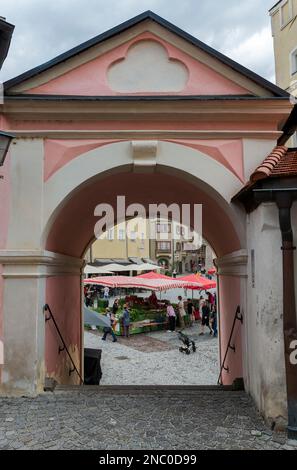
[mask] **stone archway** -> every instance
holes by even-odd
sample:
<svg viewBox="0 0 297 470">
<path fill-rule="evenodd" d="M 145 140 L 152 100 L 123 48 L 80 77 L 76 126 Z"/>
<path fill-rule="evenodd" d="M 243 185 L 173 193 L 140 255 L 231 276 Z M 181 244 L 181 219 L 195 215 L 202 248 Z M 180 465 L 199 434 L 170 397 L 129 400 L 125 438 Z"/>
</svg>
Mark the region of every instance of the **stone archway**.
<svg viewBox="0 0 297 470">
<path fill-rule="evenodd" d="M 117 194 L 125 194 L 128 202 L 139 202 L 146 206 L 151 202 L 182 203 L 196 203 L 203 204 L 204 237 L 211 243 L 219 257 L 227 257 L 228 271 L 226 277 L 220 270 L 220 302 L 221 316 L 224 320 L 221 325 L 221 351 L 225 350 L 235 310 L 244 297 L 243 271 L 237 269 L 246 262 L 243 251 L 244 246 L 244 217 L 229 202 L 231 196 L 240 185 L 238 179 L 228 170 L 213 159 L 199 151 L 184 146 L 166 142 L 159 142 L 149 172 L 145 160 L 136 165 L 131 142 L 121 142 L 94 149 L 73 159 L 54 173 L 44 184 L 43 216 L 43 229 L 40 233 L 39 249 L 29 253 L 23 250 L 11 254 L 4 263 L 5 293 L 4 300 L 5 312 L 11 312 L 5 320 L 8 339 L 7 360 L 3 376 L 3 388 L 32 394 L 42 389 L 45 374 L 55 377 L 60 383 L 77 382 L 77 378 L 68 374 L 67 358 L 58 352 L 56 334 L 50 330 L 45 334 L 42 307 L 47 302 L 56 313 L 62 333 L 78 365 L 81 369 L 82 334 L 81 319 L 81 272 L 83 252 L 93 238 L 94 222 L 94 207 L 101 202 L 115 203 Z M 242 375 L 242 357 L 241 336 L 239 332 L 237 339 L 237 355 L 230 358 L 230 373 L 224 377 L 225 383 L 230 383 L 233 379 Z M 28 331 L 21 339 L 15 330 L 21 301 L 14 296 L 15 289 L 20 289 L 27 301 L 23 308 L 27 319 Z M 19 363 L 15 362 L 15 351 L 19 349 L 19 344 L 23 344 L 26 355 L 22 354 Z M 30 271 L 26 281 L 19 275 L 26 270 Z M 225 233 L 217 231 L 218 226 L 224 227 Z M 19 383 L 17 376 L 26 377 Z M 46 349 L 44 357 L 44 340 L 46 336 Z M 143 149 L 149 145 L 146 141 Z"/>
<path fill-rule="evenodd" d="M 237 183 L 236 178 L 227 170 L 219 167 L 218 163 L 198 151 L 170 143 L 159 142 L 155 163 L 148 173 L 143 161 L 136 171 L 130 142 L 122 142 L 91 151 L 78 157 L 63 168 L 47 182 L 46 193 L 49 197 L 47 204 L 48 222 L 45 226 L 43 238 L 44 248 L 49 252 L 63 255 L 77 260 L 81 259 L 86 248 L 94 236 L 94 227 L 96 220 L 94 209 L 98 203 L 107 203 L 115 207 L 117 195 L 125 195 L 127 204 L 138 202 L 147 207 L 149 203 L 182 204 L 203 204 L 204 237 L 212 244 L 219 257 L 237 252 L 243 248 L 240 232 L 244 221 L 227 201 Z M 71 319 L 75 318 L 76 327 L 69 327 L 69 315 L 59 318 L 68 337 L 68 342 L 78 362 L 82 344 L 81 333 L 80 298 L 80 273 L 78 268 L 76 275 L 58 276 L 50 276 L 46 282 L 46 302 L 57 312 L 71 312 Z M 224 277 L 222 271 L 220 282 L 220 293 L 222 317 L 221 328 L 221 350 L 225 351 L 235 310 L 241 299 L 242 282 L 239 271 Z M 63 382 L 68 382 L 67 370 L 55 346 L 56 338 L 54 331 L 48 330 L 46 337 L 46 369 L 48 374 Z M 237 377 L 242 376 L 242 360 L 241 335 L 239 331 L 237 339 L 237 355 L 230 358 L 230 373 L 224 375 L 224 383 L 230 383 Z M 221 177 L 217 182 L 216 189 L 211 186 L 212 175 L 218 171 Z M 219 233 L 216 229 L 218 225 L 225 228 L 225 233 Z M 52 188 L 61 188 L 61 194 L 54 192 Z M 200 178 L 195 176 L 194 164 L 198 167 L 196 173 Z M 65 292 L 72 294 L 65 298 Z M 66 185 L 61 185 L 61 181 L 66 181 Z M 238 258 L 230 264 L 238 263 Z"/>
</svg>

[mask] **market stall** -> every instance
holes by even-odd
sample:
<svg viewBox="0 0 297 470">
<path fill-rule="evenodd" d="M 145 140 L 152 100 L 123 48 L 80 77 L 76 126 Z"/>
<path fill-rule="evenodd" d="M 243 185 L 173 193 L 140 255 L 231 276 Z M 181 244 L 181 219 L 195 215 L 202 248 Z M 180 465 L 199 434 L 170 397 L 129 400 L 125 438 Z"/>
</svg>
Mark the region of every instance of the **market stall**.
<svg viewBox="0 0 297 470">
<path fill-rule="evenodd" d="M 147 275 L 133 277 L 127 276 L 103 276 L 84 280 L 84 285 L 94 285 L 107 286 L 111 288 L 132 288 L 143 289 L 153 291 L 149 298 L 142 298 L 135 295 L 126 296 L 124 300 L 121 300 L 121 309 L 123 306 L 123 302 L 127 303 L 131 306 L 130 313 L 133 326 L 131 333 L 138 333 L 166 328 L 167 324 L 166 310 L 167 304 L 166 300 L 161 301 L 156 298 L 155 293 L 177 288 L 185 288 L 194 284 L 189 281 L 186 282 L 177 278 L 173 279 L 169 277 L 160 275 L 153 275 L 156 273 L 147 273 Z M 116 334 L 121 334 L 121 326 L 119 321 L 115 329 Z"/>
</svg>

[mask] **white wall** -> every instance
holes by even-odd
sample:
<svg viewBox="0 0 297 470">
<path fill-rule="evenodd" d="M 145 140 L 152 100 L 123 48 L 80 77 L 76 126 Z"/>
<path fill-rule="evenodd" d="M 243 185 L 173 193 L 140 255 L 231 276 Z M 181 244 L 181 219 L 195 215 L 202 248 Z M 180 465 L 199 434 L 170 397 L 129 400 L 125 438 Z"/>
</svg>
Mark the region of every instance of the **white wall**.
<svg viewBox="0 0 297 470">
<path fill-rule="evenodd" d="M 43 167 L 44 163 L 43 158 L 44 154 L 43 149 L 43 139 L 35 138 L 17 139 L 11 147 L 11 167 L 10 171 L 11 179 L 11 192 L 10 215 L 7 244 L 8 249 L 28 250 L 33 249 L 38 249 L 40 246 L 40 241 L 42 226 L 43 200 Z"/>
<path fill-rule="evenodd" d="M 273 140 L 263 139 L 243 139 L 243 145 L 244 167 L 244 177 L 247 182 L 253 172 L 263 161 L 270 153 L 277 144 L 277 142 Z"/>
<path fill-rule="evenodd" d="M 251 394 L 260 410 L 269 420 L 274 421 L 281 427 L 285 424 L 287 418 L 286 409 L 286 392 L 283 329 L 282 262 L 281 235 L 278 219 L 278 207 L 273 203 L 267 203 L 260 206 L 248 216 L 247 229 L 248 253 L 249 254 L 247 288 L 247 313 L 245 317 L 245 343 L 247 351 L 246 363 L 244 368 L 246 376 L 245 380 L 247 389 Z M 252 275 L 251 250 L 254 250 L 254 287 Z"/>
</svg>

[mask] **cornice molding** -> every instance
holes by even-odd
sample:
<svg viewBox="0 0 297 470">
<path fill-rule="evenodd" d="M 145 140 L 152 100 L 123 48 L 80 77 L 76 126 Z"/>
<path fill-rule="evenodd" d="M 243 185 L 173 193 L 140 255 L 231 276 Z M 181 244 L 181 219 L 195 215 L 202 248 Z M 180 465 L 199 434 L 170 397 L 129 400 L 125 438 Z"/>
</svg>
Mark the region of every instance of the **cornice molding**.
<svg viewBox="0 0 297 470">
<path fill-rule="evenodd" d="M 248 254 L 246 249 L 242 249 L 237 251 L 236 251 L 222 257 L 214 260 L 215 265 L 217 268 L 217 272 L 218 276 L 226 276 L 224 275 L 230 276 L 247 277 L 247 272 Z"/>
<path fill-rule="evenodd" d="M 60 275 L 67 275 L 80 274 L 84 264 L 84 260 L 44 250 L 0 250 L 0 262 L 3 266 L 2 276 L 5 278 L 39 278 Z"/>
<path fill-rule="evenodd" d="M 283 134 L 279 131 L 251 130 L 196 130 L 192 131 L 176 130 L 162 130 L 158 129 L 152 130 L 104 130 L 100 131 L 94 130 L 13 130 L 9 130 L 16 138 L 40 138 L 63 139 L 114 139 L 125 140 L 142 139 L 146 140 L 189 139 L 235 139 L 248 138 L 276 140 Z"/>
</svg>

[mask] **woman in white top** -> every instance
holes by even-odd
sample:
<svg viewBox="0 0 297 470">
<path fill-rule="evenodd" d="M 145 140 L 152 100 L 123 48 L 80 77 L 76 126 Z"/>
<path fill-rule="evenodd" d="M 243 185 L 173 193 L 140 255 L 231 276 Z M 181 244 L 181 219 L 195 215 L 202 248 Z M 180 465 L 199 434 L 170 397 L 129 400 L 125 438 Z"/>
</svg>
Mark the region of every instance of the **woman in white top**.
<svg viewBox="0 0 297 470">
<path fill-rule="evenodd" d="M 181 296 L 178 296 L 178 310 L 179 316 L 180 328 L 183 329 L 185 328 L 185 323 L 184 318 L 186 314 L 184 306 L 184 303 Z"/>
<path fill-rule="evenodd" d="M 167 307 L 167 315 L 169 322 L 169 330 L 167 330 L 171 332 L 175 331 L 176 317 L 176 315 L 173 307 L 170 302 Z"/>
</svg>

